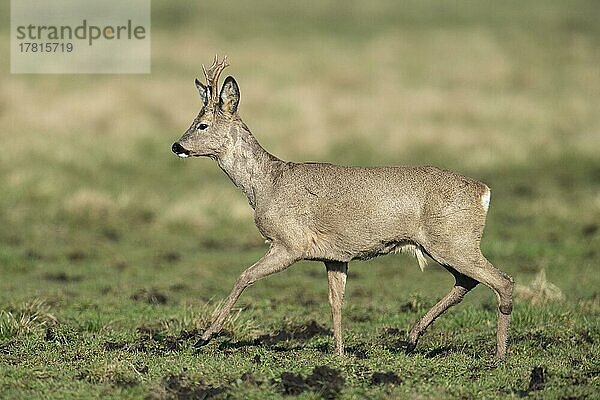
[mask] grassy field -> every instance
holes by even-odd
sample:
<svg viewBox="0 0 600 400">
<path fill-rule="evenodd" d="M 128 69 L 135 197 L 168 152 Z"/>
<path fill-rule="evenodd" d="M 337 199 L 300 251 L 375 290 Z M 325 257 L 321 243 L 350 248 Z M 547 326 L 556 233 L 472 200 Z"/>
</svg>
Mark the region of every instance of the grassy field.
<svg viewBox="0 0 600 400">
<path fill-rule="evenodd" d="M 150 75 L 9 75 L 7 60 L 1 64 L 0 90 L 0 399 L 124 398 L 171 399 L 213 398 L 268 399 L 291 395 L 301 398 L 600 398 L 600 140 L 600 5 L 594 1 L 421 2 L 417 1 L 199 2 L 180 5 L 154 0 L 152 28 L 153 63 Z M 223 334 L 197 353 L 193 346 L 238 274 L 266 251 L 244 197 L 210 159 L 179 160 L 169 150 L 201 106 L 192 81 L 216 53 L 228 55 L 242 94 L 240 113 L 264 147 L 286 160 L 331 161 L 351 165 L 430 164 L 456 170 L 486 182 L 492 189 L 492 201 L 482 246 L 486 257 L 517 280 L 508 359 L 500 363 L 494 359 L 496 301 L 489 288 L 477 287 L 463 303 L 440 318 L 422 338 L 414 354 L 404 354 L 407 329 L 453 286 L 452 276 L 433 263 L 422 273 L 414 259 L 401 255 L 351 263 L 344 315 L 347 357 L 334 356 L 325 269 L 321 263 L 304 262 L 252 286 L 243 295 Z M 8 30 L 2 28 L 0 46 L 4 61 L 9 59 Z M 2 3 L 0 13 L 7 26 L 8 4 Z"/>
</svg>

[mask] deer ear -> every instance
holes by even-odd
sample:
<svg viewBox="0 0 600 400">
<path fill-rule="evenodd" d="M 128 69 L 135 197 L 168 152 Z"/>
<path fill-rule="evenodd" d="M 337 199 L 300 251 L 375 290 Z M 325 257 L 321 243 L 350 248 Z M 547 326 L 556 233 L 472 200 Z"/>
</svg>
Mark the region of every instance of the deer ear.
<svg viewBox="0 0 600 400">
<path fill-rule="evenodd" d="M 201 98 L 203 102 L 204 106 L 206 106 L 210 97 L 210 87 L 203 85 L 196 77 L 195 82 L 195 84 L 199 92 Z"/>
<path fill-rule="evenodd" d="M 220 94 L 220 106 L 221 110 L 227 113 L 232 114 L 236 114 L 240 98 L 239 88 L 234 78 L 229 75 L 225 80 L 222 87 Z"/>
</svg>

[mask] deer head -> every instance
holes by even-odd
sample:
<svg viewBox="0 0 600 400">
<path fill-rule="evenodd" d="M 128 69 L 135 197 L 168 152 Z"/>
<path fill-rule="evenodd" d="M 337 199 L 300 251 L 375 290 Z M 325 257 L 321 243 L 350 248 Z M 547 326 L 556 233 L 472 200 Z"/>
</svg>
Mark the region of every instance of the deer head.
<svg viewBox="0 0 600 400">
<path fill-rule="evenodd" d="M 225 80 L 219 93 L 218 88 L 218 80 L 223 70 L 229 65 L 225 56 L 220 62 L 216 55 L 214 61 L 208 70 L 202 65 L 206 81 L 206 85 L 196 78 L 195 83 L 202 101 L 202 107 L 191 125 L 178 141 L 172 145 L 172 151 L 180 157 L 185 158 L 191 156 L 204 156 L 217 157 L 231 141 L 232 124 L 241 122 L 237 112 L 240 96 L 239 88 L 234 78 L 229 75 Z"/>
</svg>

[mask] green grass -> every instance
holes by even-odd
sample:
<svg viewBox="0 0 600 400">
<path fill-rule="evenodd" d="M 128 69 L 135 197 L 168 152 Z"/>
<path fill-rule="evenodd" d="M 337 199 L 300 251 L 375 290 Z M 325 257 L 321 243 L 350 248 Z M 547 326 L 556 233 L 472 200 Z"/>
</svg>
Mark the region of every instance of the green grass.
<svg viewBox="0 0 600 400">
<path fill-rule="evenodd" d="M 297 389 L 299 398 L 597 398 L 600 391 L 600 196 L 600 50 L 596 1 L 561 2 L 557 1 L 452 3 L 444 2 L 314 2 L 291 4 L 264 0 L 246 3 L 221 2 L 182 6 L 153 2 L 153 74 L 145 76 L 0 75 L 0 142 L 0 356 L 0 398 L 137 398 L 160 399 L 218 397 L 272 399 Z M 476 287 L 462 303 L 438 319 L 422 338 L 414 355 L 403 354 L 406 330 L 452 287 L 452 277 L 434 263 L 422 273 L 414 260 L 402 254 L 351 264 L 344 313 L 344 333 L 348 356 L 334 356 L 324 265 L 304 262 L 252 286 L 242 296 L 223 333 L 198 353 L 192 347 L 242 270 L 258 259 L 267 248 L 252 222 L 252 213 L 244 198 L 211 160 L 178 160 L 168 150 L 198 110 L 199 102 L 192 80 L 216 52 L 228 54 L 242 91 L 241 114 L 264 146 L 284 159 L 330 161 L 353 165 L 434 164 L 484 180 L 493 191 L 482 247 L 489 260 L 515 278 L 517 286 L 507 361 L 494 360 L 496 300 L 489 288 Z M 389 383 L 378 383 L 378 373 L 388 373 Z M 8 56 L 8 45 L 1 40 L 0 51 Z"/>
</svg>

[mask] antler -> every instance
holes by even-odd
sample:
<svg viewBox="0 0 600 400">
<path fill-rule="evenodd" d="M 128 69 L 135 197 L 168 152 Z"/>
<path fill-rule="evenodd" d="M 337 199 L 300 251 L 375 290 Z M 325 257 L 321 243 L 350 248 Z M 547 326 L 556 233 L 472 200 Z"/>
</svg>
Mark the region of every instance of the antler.
<svg viewBox="0 0 600 400">
<path fill-rule="evenodd" d="M 224 69 L 230 65 L 227 61 L 227 55 L 219 63 L 217 54 L 215 58 L 212 65 L 207 71 L 204 65 L 201 65 L 206 79 L 207 85 L 211 87 L 211 102 L 218 102 L 218 80 L 220 75 Z"/>
</svg>

